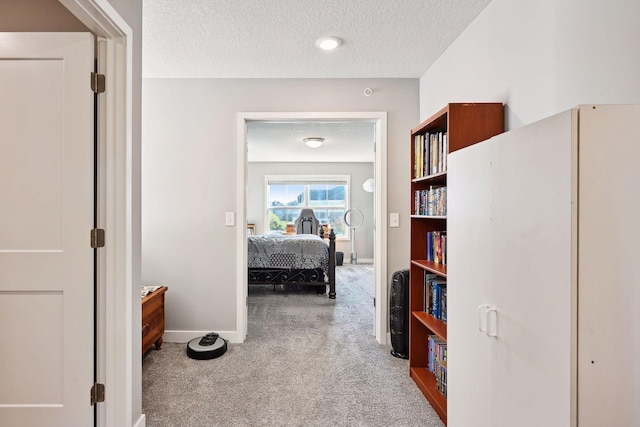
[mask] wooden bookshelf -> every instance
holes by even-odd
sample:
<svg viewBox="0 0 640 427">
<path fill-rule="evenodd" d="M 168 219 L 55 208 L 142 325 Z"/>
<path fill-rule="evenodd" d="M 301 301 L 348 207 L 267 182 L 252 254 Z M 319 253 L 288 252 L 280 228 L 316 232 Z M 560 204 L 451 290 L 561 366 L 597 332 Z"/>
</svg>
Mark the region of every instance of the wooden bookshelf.
<svg viewBox="0 0 640 427">
<path fill-rule="evenodd" d="M 447 400 L 437 389 L 436 380 L 434 374 L 430 372 L 427 368 L 412 368 L 410 370 L 410 375 L 411 377 L 429 401 L 444 423 L 447 424 Z"/>
<path fill-rule="evenodd" d="M 411 130 L 411 242 L 410 283 L 410 343 L 409 347 L 410 375 L 445 424 L 447 420 L 447 399 L 439 389 L 436 375 L 429 370 L 428 336 L 435 336 L 446 344 L 447 338 L 447 326 L 444 321 L 435 317 L 425 310 L 425 272 L 436 275 L 443 280 L 447 277 L 447 267 L 443 263 L 432 260 L 427 250 L 427 233 L 438 231 L 447 233 L 446 200 L 435 200 L 430 196 L 434 193 L 429 191 L 429 197 L 423 197 L 425 192 L 445 186 L 444 195 L 446 197 L 447 168 L 446 156 L 450 153 L 467 147 L 503 132 L 503 105 L 499 103 L 451 103 Z M 436 143 L 433 150 L 428 150 L 430 138 Z M 442 362 L 446 369 L 446 361 Z"/>
</svg>

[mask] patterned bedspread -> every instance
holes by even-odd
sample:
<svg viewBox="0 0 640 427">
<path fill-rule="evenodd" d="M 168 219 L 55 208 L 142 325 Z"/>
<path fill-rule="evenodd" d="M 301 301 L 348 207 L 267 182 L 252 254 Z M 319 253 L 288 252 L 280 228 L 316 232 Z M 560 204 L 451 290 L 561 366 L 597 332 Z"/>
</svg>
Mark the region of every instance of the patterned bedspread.
<svg viewBox="0 0 640 427">
<path fill-rule="evenodd" d="M 256 235 L 248 236 L 248 268 L 273 268 L 306 269 L 322 268 L 324 272 L 328 274 L 329 245 L 323 239 L 316 235 L 307 234 L 293 235 L 272 235 Z"/>
</svg>

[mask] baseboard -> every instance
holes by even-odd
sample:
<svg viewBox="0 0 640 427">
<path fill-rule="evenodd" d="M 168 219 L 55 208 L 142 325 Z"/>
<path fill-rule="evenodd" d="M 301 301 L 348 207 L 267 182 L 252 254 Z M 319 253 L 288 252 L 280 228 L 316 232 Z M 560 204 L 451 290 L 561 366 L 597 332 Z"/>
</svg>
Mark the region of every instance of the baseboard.
<svg viewBox="0 0 640 427">
<path fill-rule="evenodd" d="M 146 418 L 145 414 L 142 414 L 139 419 L 133 426 L 134 427 L 145 427 L 146 425 Z"/>
<path fill-rule="evenodd" d="M 191 331 L 169 330 L 165 330 L 163 337 L 163 342 L 174 343 L 186 343 L 195 338 L 205 336 L 207 333 L 214 332 L 218 333 L 221 337 L 230 342 L 234 343 L 243 342 L 240 340 L 238 340 L 238 334 L 234 331 L 213 331 L 209 330 L 203 331 Z"/>
</svg>

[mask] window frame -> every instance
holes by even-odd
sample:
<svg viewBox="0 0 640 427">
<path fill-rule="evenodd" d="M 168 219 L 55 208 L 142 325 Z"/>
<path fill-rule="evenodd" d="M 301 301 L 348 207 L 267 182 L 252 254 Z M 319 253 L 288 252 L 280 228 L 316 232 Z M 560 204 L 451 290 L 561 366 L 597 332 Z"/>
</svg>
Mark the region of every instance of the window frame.
<svg viewBox="0 0 640 427">
<path fill-rule="evenodd" d="M 351 186 L 351 175 L 340 174 L 322 175 L 313 174 L 307 175 L 292 174 L 284 175 L 275 175 L 269 174 L 264 176 L 264 206 L 265 210 L 264 225 L 264 229 L 267 234 L 271 232 L 269 228 L 269 214 L 271 209 L 268 196 L 269 192 L 269 185 L 273 183 L 279 183 L 295 185 L 305 185 L 305 205 L 289 209 L 301 209 L 305 208 L 318 209 L 335 209 L 335 206 L 309 206 L 309 185 L 328 183 L 343 183 L 346 187 L 344 213 L 350 209 Z M 336 236 L 336 240 L 346 241 L 350 241 L 350 228 L 345 225 L 345 231 L 344 235 Z"/>
</svg>

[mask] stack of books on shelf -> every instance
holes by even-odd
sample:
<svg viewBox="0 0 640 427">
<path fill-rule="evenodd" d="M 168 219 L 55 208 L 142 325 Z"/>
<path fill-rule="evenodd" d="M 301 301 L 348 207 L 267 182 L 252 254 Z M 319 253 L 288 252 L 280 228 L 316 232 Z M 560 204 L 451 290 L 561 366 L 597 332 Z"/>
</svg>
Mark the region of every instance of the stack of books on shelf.
<svg viewBox="0 0 640 427">
<path fill-rule="evenodd" d="M 425 273 L 424 286 L 424 295 L 423 308 L 425 312 L 431 315 L 436 319 L 443 321 L 445 324 L 447 321 L 447 288 L 446 279 L 437 276 L 429 273 Z"/>
<path fill-rule="evenodd" d="M 447 394 L 447 343 L 443 340 L 435 335 L 429 335 L 428 340 L 428 369 L 435 375 L 437 388 L 446 398 Z"/>
<path fill-rule="evenodd" d="M 446 132 L 438 132 L 436 133 L 428 133 L 421 135 L 415 135 L 414 140 L 414 178 L 420 178 L 446 171 L 447 164 L 448 141 Z"/>
<path fill-rule="evenodd" d="M 427 240 L 427 261 L 432 261 L 443 265 L 447 265 L 447 240 L 446 231 L 432 231 L 427 233 L 426 242 Z"/>
<path fill-rule="evenodd" d="M 446 216 L 446 206 L 447 186 L 430 186 L 429 190 L 419 190 L 415 191 L 415 215 L 434 216 Z"/>
</svg>

